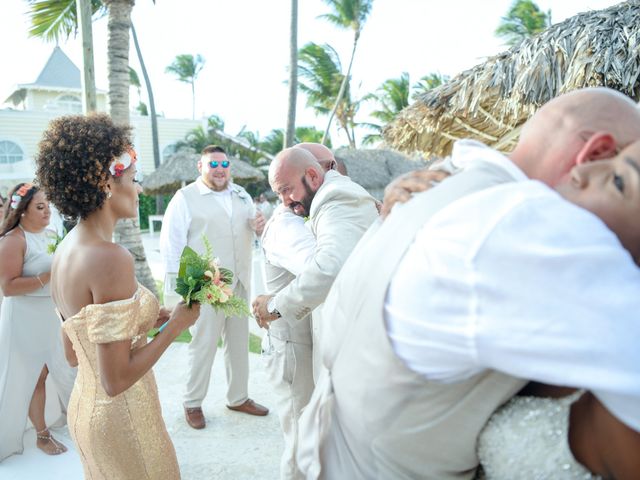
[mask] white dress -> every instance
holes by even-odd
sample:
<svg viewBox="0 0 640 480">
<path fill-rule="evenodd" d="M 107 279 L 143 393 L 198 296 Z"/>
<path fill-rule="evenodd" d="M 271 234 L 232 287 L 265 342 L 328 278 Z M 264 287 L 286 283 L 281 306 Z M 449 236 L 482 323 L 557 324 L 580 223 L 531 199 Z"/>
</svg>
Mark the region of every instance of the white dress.
<svg viewBox="0 0 640 480">
<path fill-rule="evenodd" d="M 556 399 L 524 396 L 516 396 L 493 414 L 480 434 L 478 442 L 478 454 L 484 475 L 480 471 L 479 478 L 490 480 L 525 478 L 533 480 L 551 479 L 556 480 L 585 479 L 598 479 L 599 477 L 591 473 L 575 459 L 570 449 L 568 438 L 570 407 L 585 391 L 578 391 L 565 397 Z"/>
<path fill-rule="evenodd" d="M 42 368 L 46 364 L 49 370 L 45 413 L 49 424 L 63 421 L 75 377 L 76 369 L 69 366 L 65 359 L 61 335 L 61 327 L 47 286 L 25 295 L 4 297 L 0 310 L 0 461 L 13 454 L 23 452 L 23 436 L 28 424 L 28 408 Z M 50 271 L 53 256 L 46 251 L 52 238 L 45 232 L 36 234 L 24 231 L 26 247 L 22 276 L 31 276 Z"/>
</svg>

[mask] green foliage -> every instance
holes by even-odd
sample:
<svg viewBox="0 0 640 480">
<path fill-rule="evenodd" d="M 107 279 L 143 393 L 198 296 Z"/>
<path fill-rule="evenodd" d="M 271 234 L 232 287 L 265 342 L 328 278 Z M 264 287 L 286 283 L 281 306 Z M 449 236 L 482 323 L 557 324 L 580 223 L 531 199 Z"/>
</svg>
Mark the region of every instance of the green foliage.
<svg viewBox="0 0 640 480">
<path fill-rule="evenodd" d="M 327 21 L 343 29 L 350 29 L 359 34 L 366 19 L 371 11 L 373 0 L 324 0 L 327 5 L 333 10 L 331 13 L 325 14 L 318 17 Z"/>
<path fill-rule="evenodd" d="M 200 72 L 203 68 L 205 63 L 204 57 L 199 54 L 195 56 L 190 54 L 179 54 L 170 65 L 166 67 L 165 72 L 175 75 L 179 81 L 191 84 L 193 84 Z"/>
<path fill-rule="evenodd" d="M 370 101 L 374 101 L 378 104 L 379 108 L 371 112 L 371 116 L 381 123 L 361 123 L 360 125 L 373 131 L 374 133 L 368 134 L 363 137 L 363 144 L 367 145 L 377 143 L 383 140 L 381 133 L 384 126 L 392 121 L 400 111 L 409 105 L 409 99 L 411 95 L 414 98 L 419 95 L 430 89 L 440 85 L 448 80 L 448 77 L 436 73 L 432 73 L 421 78 L 413 87 L 413 94 L 411 94 L 410 78 L 408 72 L 403 72 L 400 77 L 386 80 L 375 92 L 364 97 L 363 100 Z"/>
<path fill-rule="evenodd" d="M 518 44 L 526 38 L 531 37 L 547 28 L 551 25 L 551 10 L 546 13 L 542 12 L 535 2 L 531 0 L 515 0 L 511 6 L 506 16 L 502 18 L 500 24 L 495 32 L 496 36 L 503 38 L 510 47 Z"/>
<path fill-rule="evenodd" d="M 35 37 L 42 38 L 46 41 L 54 41 L 57 43 L 77 34 L 78 24 L 76 5 L 76 0 L 27 0 L 29 7 L 28 13 L 31 23 L 29 30 L 29 35 Z M 100 0 L 91 0 L 91 8 L 94 20 L 102 17 L 107 14 L 108 10 L 104 3 Z"/>
<path fill-rule="evenodd" d="M 130 85 L 138 90 L 139 93 L 141 86 L 141 85 L 139 77 L 136 71 L 130 66 L 129 67 L 129 77 Z"/>
<path fill-rule="evenodd" d="M 259 145 L 262 150 L 273 155 L 275 155 L 283 149 L 284 141 L 284 129 L 273 129 L 260 143 Z M 309 142 L 320 143 L 322 138 L 323 132 L 311 126 L 303 127 L 296 127 L 295 134 L 294 143 Z M 325 144 L 331 149 L 331 142 L 330 139 Z"/>
<path fill-rule="evenodd" d="M 345 77 L 341 72 L 342 68 L 339 56 L 333 47 L 327 44 L 321 45 L 310 42 L 300 49 L 298 70 L 300 79 L 299 88 L 307 96 L 307 106 L 311 107 L 317 115 L 327 115 L 331 112 L 339 92 L 341 83 Z M 354 118 L 359 108 L 360 102 L 351 99 L 349 81 L 347 80 L 345 91 L 336 111 L 336 117 L 341 128 L 350 133 L 355 126 Z"/>
<path fill-rule="evenodd" d="M 422 77 L 417 83 L 413 85 L 413 90 L 412 99 L 416 100 L 415 99 L 426 92 L 443 84 L 449 81 L 449 76 L 438 73 L 431 73 Z"/>
<path fill-rule="evenodd" d="M 149 225 L 148 216 L 156 213 L 156 209 L 155 198 L 144 194 L 139 194 L 139 204 L 140 226 L 141 229 L 148 229 Z"/>
</svg>

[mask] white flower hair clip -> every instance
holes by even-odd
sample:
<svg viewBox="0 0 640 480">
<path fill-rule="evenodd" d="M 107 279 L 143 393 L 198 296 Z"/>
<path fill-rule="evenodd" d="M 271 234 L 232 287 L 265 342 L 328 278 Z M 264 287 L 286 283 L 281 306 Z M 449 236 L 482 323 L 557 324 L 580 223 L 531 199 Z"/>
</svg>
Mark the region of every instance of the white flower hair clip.
<svg viewBox="0 0 640 480">
<path fill-rule="evenodd" d="M 137 154 L 134 149 L 130 147 L 118 158 L 113 161 L 109 167 L 109 170 L 112 176 L 119 177 L 123 174 L 124 170 L 128 168 L 137 161 Z"/>
</svg>

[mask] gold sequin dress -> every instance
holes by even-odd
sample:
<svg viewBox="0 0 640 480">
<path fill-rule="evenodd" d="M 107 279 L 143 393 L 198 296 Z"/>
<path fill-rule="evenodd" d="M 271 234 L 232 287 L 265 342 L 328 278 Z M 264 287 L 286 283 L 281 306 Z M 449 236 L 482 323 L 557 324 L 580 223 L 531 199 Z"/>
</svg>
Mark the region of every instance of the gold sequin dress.
<svg viewBox="0 0 640 480">
<path fill-rule="evenodd" d="M 77 377 L 68 407 L 68 421 L 69 429 L 82 461 L 86 479 L 130 480 L 153 479 L 179 479 L 180 475 L 174 448 L 163 421 L 155 378 L 151 370 L 124 392 L 111 398 L 107 395 L 100 382 L 96 344 L 132 339 L 131 350 L 144 346 L 146 342 L 146 333 L 155 323 L 159 309 L 157 299 L 146 289 L 140 285 L 135 295 L 130 299 L 101 304 L 88 305 L 75 315 L 64 322 L 63 327 L 71 341 L 79 363 Z"/>
</svg>

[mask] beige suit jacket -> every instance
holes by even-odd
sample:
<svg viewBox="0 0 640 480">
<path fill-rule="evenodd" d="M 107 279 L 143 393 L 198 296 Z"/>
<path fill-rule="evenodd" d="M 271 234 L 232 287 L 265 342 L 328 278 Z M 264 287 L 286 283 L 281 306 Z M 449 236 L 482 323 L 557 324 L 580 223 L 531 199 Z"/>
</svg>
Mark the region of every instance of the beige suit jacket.
<svg viewBox="0 0 640 480">
<path fill-rule="evenodd" d="M 310 227 L 317 240 L 317 245 L 313 258 L 293 281 L 276 295 L 276 304 L 283 317 L 294 323 L 301 320 L 324 301 L 335 278 L 348 257 L 364 233 L 378 216 L 374 198 L 361 186 L 334 171 L 330 171 L 325 174 L 323 185 L 317 191 L 310 208 Z"/>
</svg>

